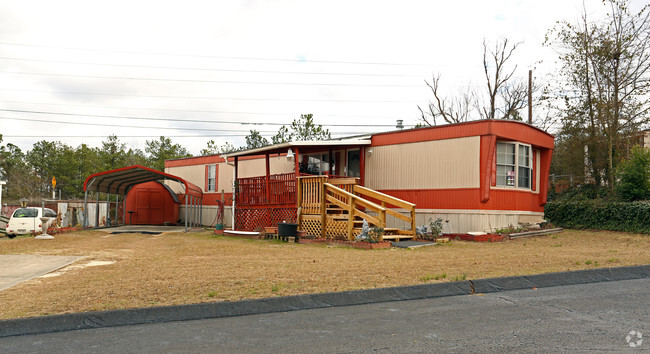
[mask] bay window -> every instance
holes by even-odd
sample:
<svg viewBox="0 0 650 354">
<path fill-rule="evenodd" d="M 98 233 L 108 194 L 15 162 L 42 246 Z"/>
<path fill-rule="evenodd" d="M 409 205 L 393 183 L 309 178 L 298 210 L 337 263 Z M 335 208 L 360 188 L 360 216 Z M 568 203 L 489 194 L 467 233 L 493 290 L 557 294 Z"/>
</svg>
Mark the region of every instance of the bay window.
<svg viewBox="0 0 650 354">
<path fill-rule="evenodd" d="M 532 181 L 532 151 L 531 146 L 519 143 L 509 142 L 498 142 L 497 145 L 496 185 L 500 187 L 506 187 L 530 189 Z"/>
</svg>

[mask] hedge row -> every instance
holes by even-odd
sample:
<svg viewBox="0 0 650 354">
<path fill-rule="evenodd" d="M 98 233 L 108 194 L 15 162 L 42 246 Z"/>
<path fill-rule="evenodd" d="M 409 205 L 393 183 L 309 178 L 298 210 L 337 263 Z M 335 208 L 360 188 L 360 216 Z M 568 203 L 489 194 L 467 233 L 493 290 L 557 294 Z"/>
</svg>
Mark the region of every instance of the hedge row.
<svg viewBox="0 0 650 354">
<path fill-rule="evenodd" d="M 618 231 L 624 231 L 640 233 L 650 233 L 650 202 L 646 201 L 628 202 L 618 202 L 599 200 L 591 200 L 587 201 L 563 202 L 549 202 L 545 207 L 545 218 L 556 226 L 568 228 L 585 229 L 598 229 Z"/>
</svg>

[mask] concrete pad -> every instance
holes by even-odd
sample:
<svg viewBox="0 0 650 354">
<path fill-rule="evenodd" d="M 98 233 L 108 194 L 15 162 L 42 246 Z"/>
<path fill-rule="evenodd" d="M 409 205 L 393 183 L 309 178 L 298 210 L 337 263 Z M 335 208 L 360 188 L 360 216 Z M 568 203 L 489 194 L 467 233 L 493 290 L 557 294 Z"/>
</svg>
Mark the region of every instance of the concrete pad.
<svg viewBox="0 0 650 354">
<path fill-rule="evenodd" d="M 66 266 L 83 257 L 81 256 L 52 256 L 30 255 L 0 255 L 0 291 L 11 287 L 19 283 L 51 272 Z"/>
<path fill-rule="evenodd" d="M 392 247 L 403 248 L 414 248 L 431 246 L 435 246 L 437 242 L 417 241 L 402 241 L 398 242 L 394 242 L 392 243 Z"/>
</svg>

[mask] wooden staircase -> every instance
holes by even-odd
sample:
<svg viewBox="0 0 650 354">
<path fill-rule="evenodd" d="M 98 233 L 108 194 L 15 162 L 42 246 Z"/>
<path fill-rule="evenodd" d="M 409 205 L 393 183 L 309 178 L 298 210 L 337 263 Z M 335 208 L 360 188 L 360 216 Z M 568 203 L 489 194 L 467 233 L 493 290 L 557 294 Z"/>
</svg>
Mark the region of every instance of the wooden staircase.
<svg viewBox="0 0 650 354">
<path fill-rule="evenodd" d="M 364 219 L 371 226 L 375 226 L 384 229 L 383 240 L 399 241 L 412 239 L 416 238 L 415 229 L 415 205 L 391 196 L 357 185 L 357 178 L 329 178 L 325 176 L 306 176 L 299 177 L 297 199 L 299 210 L 299 222 L 301 230 L 306 230 L 309 234 L 320 235 L 321 237 L 354 239 L 361 232 Z M 410 229 L 386 228 L 386 216 L 398 218 L 408 223 Z M 410 215 L 404 215 L 386 206 L 391 206 L 405 210 Z"/>
</svg>

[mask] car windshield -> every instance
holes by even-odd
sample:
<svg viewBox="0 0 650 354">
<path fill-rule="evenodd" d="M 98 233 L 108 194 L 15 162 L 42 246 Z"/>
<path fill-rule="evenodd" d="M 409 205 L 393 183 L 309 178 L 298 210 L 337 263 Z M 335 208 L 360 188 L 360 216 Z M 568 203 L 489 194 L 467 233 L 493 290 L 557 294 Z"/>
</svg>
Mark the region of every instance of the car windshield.
<svg viewBox="0 0 650 354">
<path fill-rule="evenodd" d="M 37 217 L 38 215 L 38 210 L 34 208 L 19 208 L 14 212 L 13 217 L 16 218 L 30 218 Z"/>
</svg>

